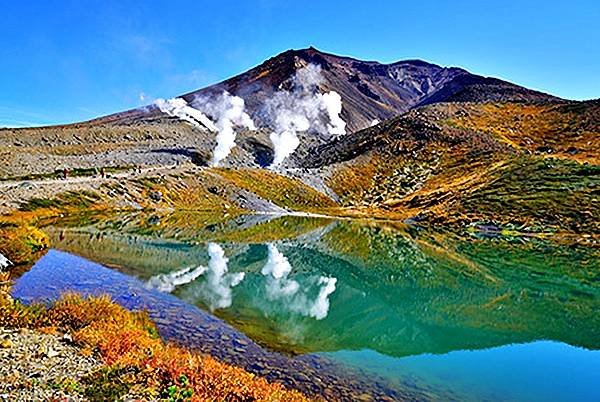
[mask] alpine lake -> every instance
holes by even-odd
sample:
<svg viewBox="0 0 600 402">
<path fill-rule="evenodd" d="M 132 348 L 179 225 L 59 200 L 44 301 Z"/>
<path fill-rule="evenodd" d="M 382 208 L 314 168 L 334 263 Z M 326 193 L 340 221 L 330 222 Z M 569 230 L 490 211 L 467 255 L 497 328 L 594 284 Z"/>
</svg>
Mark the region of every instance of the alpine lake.
<svg viewBox="0 0 600 402">
<path fill-rule="evenodd" d="M 164 215 L 133 214 L 63 218 L 49 223 L 44 229 L 51 237 L 53 248 L 15 282 L 13 296 L 25 302 L 54 300 L 69 290 L 85 294 L 107 294 L 127 308 L 146 311 L 156 323 L 163 338 L 209 354 L 311 395 L 344 400 L 413 400 L 600 401 L 600 252 L 598 248 L 554 237 L 485 230 L 468 230 L 460 234 L 428 231 L 396 222 L 345 220 L 299 216 L 253 215 L 233 217 L 178 212 Z"/>
</svg>

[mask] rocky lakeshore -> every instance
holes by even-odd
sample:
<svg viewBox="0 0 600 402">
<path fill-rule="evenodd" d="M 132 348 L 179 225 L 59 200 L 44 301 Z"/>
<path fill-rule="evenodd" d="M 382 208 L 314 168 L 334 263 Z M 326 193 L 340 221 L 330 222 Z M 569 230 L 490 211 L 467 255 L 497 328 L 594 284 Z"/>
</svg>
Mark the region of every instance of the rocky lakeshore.
<svg viewBox="0 0 600 402">
<path fill-rule="evenodd" d="M 91 356 L 84 356 L 68 334 L 48 334 L 26 329 L 14 329 L 0 328 L 0 376 L 3 380 L 0 384 L 0 400 L 13 401 L 22 401 L 59 400 L 78 401 L 87 399 L 80 393 L 85 393 L 85 387 L 82 380 L 100 367 L 101 363 L 97 357 Z"/>
<path fill-rule="evenodd" d="M 83 298 L 76 295 L 66 295 L 49 305 L 25 305 L 11 298 L 8 273 L 0 273 L 0 375 L 3 379 L 0 389 L 1 399 L 22 401 L 55 400 L 148 400 L 199 401 L 216 398 L 224 400 L 262 400 L 299 401 L 308 400 L 302 394 L 269 382 L 240 368 L 220 362 L 208 356 L 190 351 L 163 341 L 159 336 L 156 328 L 145 314 L 131 312 L 119 306 L 106 297 Z"/>
</svg>

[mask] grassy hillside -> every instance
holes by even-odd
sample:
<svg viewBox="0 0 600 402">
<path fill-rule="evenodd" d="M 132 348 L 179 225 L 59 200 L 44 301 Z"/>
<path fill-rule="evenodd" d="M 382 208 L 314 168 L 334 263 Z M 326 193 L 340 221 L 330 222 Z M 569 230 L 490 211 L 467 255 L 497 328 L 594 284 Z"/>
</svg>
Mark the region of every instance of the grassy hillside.
<svg viewBox="0 0 600 402">
<path fill-rule="evenodd" d="M 600 153 L 600 110 L 598 102 L 553 105 L 507 104 L 439 104 L 419 109 L 370 129 L 357 133 L 315 150 L 312 158 L 304 162 L 324 166 L 328 174 L 328 184 L 340 197 L 343 206 L 363 208 L 382 216 L 410 217 L 431 223 L 471 223 L 480 221 L 502 225 L 510 224 L 537 231 L 555 230 L 598 235 L 600 216 L 598 197 L 600 182 L 600 168 L 597 157 Z"/>
</svg>

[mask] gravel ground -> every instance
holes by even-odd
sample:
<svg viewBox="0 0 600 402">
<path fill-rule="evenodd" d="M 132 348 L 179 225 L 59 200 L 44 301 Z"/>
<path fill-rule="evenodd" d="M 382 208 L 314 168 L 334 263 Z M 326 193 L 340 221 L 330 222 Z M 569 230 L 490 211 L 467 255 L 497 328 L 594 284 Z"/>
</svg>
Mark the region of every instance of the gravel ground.
<svg viewBox="0 0 600 402">
<path fill-rule="evenodd" d="M 212 151 L 216 144 L 214 133 L 195 128 L 185 122 L 169 119 L 159 119 L 151 122 L 146 121 L 131 125 L 93 124 L 86 124 L 18 129 L 0 129 L 0 179 L 9 179 L 31 174 L 49 174 L 61 169 L 122 167 L 134 165 L 143 167 L 191 162 L 203 166 L 207 165 L 212 156 Z M 237 146 L 223 163 L 230 167 L 255 166 L 258 153 L 272 152 L 269 147 L 270 141 L 265 130 L 252 131 L 238 130 Z"/>
<path fill-rule="evenodd" d="M 188 164 L 181 167 L 174 166 L 161 166 L 146 168 L 142 169 L 140 174 L 135 170 L 130 170 L 118 173 L 109 174 L 105 179 L 97 175 L 93 176 L 71 177 L 67 179 L 50 179 L 7 181 L 0 181 L 0 214 L 4 214 L 9 213 L 19 208 L 20 204 L 32 198 L 52 198 L 61 193 L 71 191 L 90 191 L 98 193 L 103 193 L 102 184 L 108 184 L 125 183 L 130 179 L 134 179 L 147 176 L 161 175 L 170 172 L 180 172 L 191 166 Z M 132 205 L 120 205 L 123 206 L 136 207 Z"/>
<path fill-rule="evenodd" d="M 66 384 L 73 384 L 99 367 L 102 363 L 93 357 L 85 357 L 80 354 L 78 348 L 72 345 L 68 336 L 50 335 L 24 329 L 16 330 L 0 329 L 0 396 L 0 401 L 80 401 L 85 399 Z"/>
</svg>

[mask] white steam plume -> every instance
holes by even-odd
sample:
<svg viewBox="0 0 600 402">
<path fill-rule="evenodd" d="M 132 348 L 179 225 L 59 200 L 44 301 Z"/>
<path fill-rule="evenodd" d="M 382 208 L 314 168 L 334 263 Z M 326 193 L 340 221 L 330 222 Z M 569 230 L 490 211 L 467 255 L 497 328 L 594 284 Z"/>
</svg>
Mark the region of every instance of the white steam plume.
<svg viewBox="0 0 600 402">
<path fill-rule="evenodd" d="M 298 282 L 294 280 L 288 279 L 288 275 L 292 272 L 292 268 L 288 260 L 283 254 L 279 252 L 275 245 L 271 244 L 268 244 L 268 259 L 264 267 L 262 268 L 261 273 L 269 279 L 267 282 L 267 297 L 272 300 L 274 300 L 286 296 L 294 296 L 298 291 L 300 286 Z"/>
<path fill-rule="evenodd" d="M 328 314 L 329 309 L 330 305 L 329 300 L 329 296 L 335 291 L 336 287 L 337 279 L 335 278 L 320 276 L 316 285 L 320 285 L 321 287 L 317 296 L 315 300 L 310 304 L 309 315 L 314 317 L 318 320 L 325 318 Z"/>
<path fill-rule="evenodd" d="M 310 64 L 297 71 L 293 79 L 291 91 L 278 91 L 265 102 L 265 111 L 275 129 L 270 135 L 274 150 L 274 158 L 271 167 L 278 166 L 299 147 L 300 141 L 297 134 L 301 132 L 312 131 L 326 138 L 335 135 L 344 135 L 346 124 L 340 116 L 342 109 L 341 95 L 333 91 L 322 94 L 318 92 L 318 86 L 324 81 L 320 65 Z"/>
<path fill-rule="evenodd" d="M 218 131 L 218 129 L 210 119 L 200 111 L 188 105 L 188 103 L 182 98 L 162 99 L 158 98 L 154 103 L 161 111 L 171 116 L 177 117 L 189 122 L 198 127 L 203 126 L 207 129 L 214 132 Z"/>
<path fill-rule="evenodd" d="M 145 286 L 149 289 L 155 289 L 162 292 L 172 292 L 178 287 L 195 281 L 199 277 L 204 276 L 204 281 L 195 288 L 188 288 L 183 291 L 187 293 L 191 291 L 194 297 L 199 297 L 208 304 L 211 310 L 219 308 L 226 308 L 232 305 L 232 288 L 240 284 L 245 277 L 245 273 L 228 273 L 228 260 L 220 246 L 214 243 L 209 243 L 208 248 L 209 260 L 208 267 L 204 266 L 199 266 L 195 268 L 190 267 L 168 274 L 154 276 L 147 281 Z"/>
<path fill-rule="evenodd" d="M 305 316 L 312 317 L 318 320 L 324 319 L 328 314 L 330 305 L 329 300 L 329 296 L 335 291 L 337 279 L 328 277 L 320 276 L 317 278 L 308 278 L 309 286 L 302 289 L 298 281 L 288 278 L 292 268 L 287 258 L 272 244 L 268 244 L 268 258 L 266 263 L 260 272 L 267 278 L 266 287 L 267 298 L 272 302 L 278 300 L 283 302 L 289 310 Z M 313 298 L 309 297 L 309 293 L 311 285 L 319 288 L 317 295 Z"/>
<path fill-rule="evenodd" d="M 205 273 L 208 268 L 204 266 L 199 266 L 195 268 L 188 267 L 178 271 L 167 274 L 157 275 L 150 278 L 146 283 L 146 288 L 151 289 L 155 289 L 161 292 L 165 292 L 170 293 L 176 289 L 176 287 L 190 283 Z"/>
<path fill-rule="evenodd" d="M 213 152 L 213 157 L 211 163 L 212 166 L 218 166 L 219 163 L 228 156 L 235 144 L 236 134 L 234 130 L 234 126 L 241 126 L 251 130 L 256 130 L 255 125 L 252 119 L 244 110 L 245 102 L 241 97 L 234 96 L 225 91 L 215 99 L 207 99 L 203 98 L 194 100 L 194 105 L 199 107 L 216 121 L 216 126 L 218 133 L 216 138 L 217 144 Z"/>
<path fill-rule="evenodd" d="M 245 273 L 228 273 L 228 260 L 224 253 L 223 249 L 217 244 L 209 242 L 208 247 L 209 259 L 208 269 L 205 276 L 206 281 L 202 283 L 197 291 L 197 293 L 209 306 L 212 311 L 218 308 L 226 308 L 232 305 L 232 288 L 240 284 L 245 277 Z"/>
</svg>

